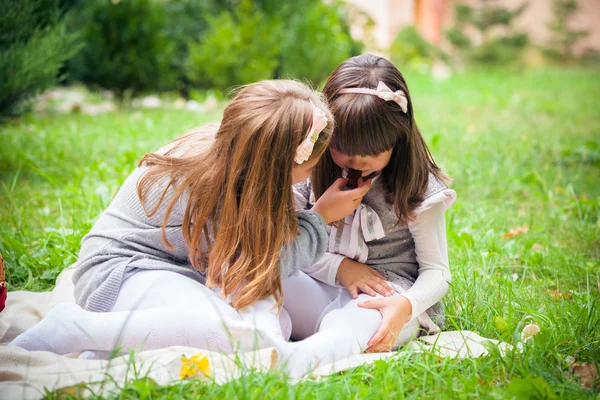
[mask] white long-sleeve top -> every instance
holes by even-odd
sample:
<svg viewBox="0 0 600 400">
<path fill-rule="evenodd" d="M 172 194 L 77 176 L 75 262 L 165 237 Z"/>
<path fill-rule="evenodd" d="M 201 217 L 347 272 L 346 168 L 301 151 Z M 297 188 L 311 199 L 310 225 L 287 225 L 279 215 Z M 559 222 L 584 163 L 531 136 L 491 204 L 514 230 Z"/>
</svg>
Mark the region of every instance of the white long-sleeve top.
<svg viewBox="0 0 600 400">
<path fill-rule="evenodd" d="M 409 300 L 413 311 L 411 319 L 417 318 L 439 302 L 447 292 L 451 278 L 448 259 L 444 212 L 456 200 L 456 193 L 445 186 L 431 174 L 430 181 L 422 203 L 415 211 L 416 219 L 405 225 L 399 224 L 391 204 L 386 201 L 386 188 L 377 178 L 371 189 L 363 199 L 363 203 L 371 208 L 381 220 L 385 233 L 384 237 L 366 243 L 368 247 L 368 255 L 365 264 L 382 273 L 395 289 Z M 335 253 L 335 246 L 331 245 L 329 251 L 315 264 L 307 268 L 303 268 L 303 272 L 331 286 L 340 286 L 336 279 L 337 271 L 345 255 Z M 297 208 L 311 208 L 314 198 L 310 181 L 306 181 L 295 186 L 294 191 Z M 428 312 L 440 325 L 443 320 L 443 312 L 438 305 Z"/>
</svg>

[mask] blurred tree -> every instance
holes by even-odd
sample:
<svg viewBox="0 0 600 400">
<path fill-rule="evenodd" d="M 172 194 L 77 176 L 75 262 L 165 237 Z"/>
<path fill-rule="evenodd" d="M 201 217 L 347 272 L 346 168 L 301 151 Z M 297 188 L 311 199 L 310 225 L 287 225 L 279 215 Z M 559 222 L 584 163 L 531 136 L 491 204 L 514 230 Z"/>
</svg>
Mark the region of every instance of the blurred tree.
<svg viewBox="0 0 600 400">
<path fill-rule="evenodd" d="M 200 41 L 192 41 L 189 45 L 189 58 L 187 66 L 188 76 L 193 83 L 204 88 L 215 88 L 223 90 L 234 85 L 249 83 L 258 80 L 272 78 L 278 65 L 282 29 L 278 20 L 268 17 L 260 10 L 252 7 L 252 1 L 242 1 L 236 8 L 233 13 L 225 11 L 216 16 L 208 16 L 208 29 Z"/>
<path fill-rule="evenodd" d="M 474 8 L 464 4 L 456 4 L 455 9 L 455 26 L 445 31 L 445 37 L 452 44 L 454 54 L 462 61 L 466 60 L 478 63 L 511 63 L 519 60 L 522 51 L 529 43 L 528 34 L 516 31 L 513 27 L 513 21 L 526 9 L 527 3 L 523 4 L 513 11 L 497 5 L 497 1 L 485 1 L 478 7 Z M 478 32 L 478 40 L 474 41 L 466 32 L 470 25 Z M 504 32 L 500 32 L 497 28 L 503 28 Z"/>
<path fill-rule="evenodd" d="M 546 51 L 547 54 L 562 61 L 566 61 L 573 58 L 573 48 L 576 42 L 589 34 L 589 31 L 583 30 L 577 30 L 570 28 L 569 24 L 579 7 L 576 0 L 553 0 L 553 20 L 547 26 L 552 32 L 552 37 L 550 41 L 550 46 Z"/>
<path fill-rule="evenodd" d="M 208 27 L 207 16 L 225 11 L 229 9 L 229 5 L 227 1 L 212 0 L 169 0 L 164 3 L 166 18 L 166 22 L 165 31 L 169 39 L 175 46 L 175 53 L 171 60 L 171 67 L 177 72 L 175 87 L 183 97 L 188 98 L 192 83 L 188 77 L 186 69 L 189 53 L 189 48 L 190 44 L 201 40 Z"/>
<path fill-rule="evenodd" d="M 170 39 L 165 28 L 167 24 L 167 16 L 162 5 L 155 6 L 148 0 L 91 0 L 81 4 L 80 10 L 72 21 L 74 27 L 81 30 L 86 45 L 79 54 L 68 63 L 69 70 L 78 80 L 91 86 L 99 86 L 114 91 L 118 98 L 122 99 L 125 93 L 129 92 L 133 95 L 146 90 L 172 89 L 177 79 L 177 70 L 173 68 L 172 63 L 176 56 L 177 45 Z"/>
<path fill-rule="evenodd" d="M 407 66 L 413 68 L 419 69 L 423 67 L 430 68 L 434 60 L 440 60 L 447 61 L 447 55 L 438 48 L 429 42 L 418 32 L 414 26 L 410 26 L 402 29 L 390 47 L 389 51 L 392 62 L 399 66 Z"/>
<path fill-rule="evenodd" d="M 27 105 L 27 100 L 44 90 L 54 86 L 60 80 L 59 71 L 62 65 L 77 52 L 80 47 L 78 35 L 67 31 L 59 3 L 51 0 L 0 0 L 0 7 L 2 11 L 0 18 L 0 117 L 15 116 L 25 110 Z"/>
<path fill-rule="evenodd" d="M 319 1 L 312 1 L 302 10 L 295 10 L 286 20 L 287 28 L 283 34 L 280 57 L 281 63 L 277 73 L 277 77 L 284 77 L 288 76 L 307 79 L 318 85 L 325 80 L 335 67 L 350 56 L 360 54 L 363 46 L 351 37 L 348 19 L 343 7 L 336 3 L 326 3 Z"/>
<path fill-rule="evenodd" d="M 273 0 L 61 0 L 77 10 L 77 15 L 70 19 L 72 30 L 81 30 L 87 44 L 80 55 L 69 63 L 68 67 L 74 78 L 90 86 L 98 86 L 113 90 L 121 97 L 127 91 L 133 93 L 150 90 L 178 90 L 184 97 L 188 97 L 193 88 L 216 88 L 222 90 L 232 86 L 263 79 L 292 76 L 320 83 L 341 61 L 360 52 L 363 46 L 350 36 L 348 17 L 338 0 L 325 2 L 321 0 L 297 0 L 289 3 Z"/>
<path fill-rule="evenodd" d="M 348 18 L 338 2 L 325 3 L 320 0 L 299 0 L 292 2 L 283 2 L 272 0 L 249 1 L 245 0 L 230 0 L 222 3 L 218 15 L 207 17 L 208 28 L 199 41 L 193 40 L 189 45 L 188 76 L 193 83 L 205 88 L 214 87 L 222 90 L 232 86 L 263 79 L 283 77 L 291 77 L 310 80 L 314 83 L 321 83 L 339 63 L 350 56 L 360 53 L 362 46 L 350 36 Z"/>
</svg>

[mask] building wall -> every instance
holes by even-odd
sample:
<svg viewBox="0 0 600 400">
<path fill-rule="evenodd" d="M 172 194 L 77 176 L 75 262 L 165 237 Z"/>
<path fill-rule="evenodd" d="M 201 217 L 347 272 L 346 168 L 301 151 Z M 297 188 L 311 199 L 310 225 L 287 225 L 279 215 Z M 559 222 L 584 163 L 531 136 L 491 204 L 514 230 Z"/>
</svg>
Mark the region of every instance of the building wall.
<svg viewBox="0 0 600 400">
<path fill-rule="evenodd" d="M 516 26 L 520 29 L 529 33 L 533 42 L 537 44 L 545 44 L 550 40 L 551 32 L 546 25 L 553 20 L 552 0 L 527 0 L 528 5 L 522 16 L 516 22 Z M 587 48 L 600 50 L 600 0 L 578 0 L 579 9 L 572 19 L 572 28 L 579 30 L 589 30 L 590 34 L 585 38 L 579 40 L 575 48 L 575 53 L 581 53 Z M 518 7 L 523 1 L 513 0 L 503 0 L 507 5 L 507 7 Z"/>
<path fill-rule="evenodd" d="M 453 25 L 453 11 L 455 3 L 459 2 L 476 6 L 483 0 L 345 0 L 350 4 L 367 13 L 375 23 L 373 34 L 377 48 L 370 50 L 377 50 L 384 51 L 393 41 L 400 29 L 406 26 L 415 25 L 425 38 L 436 44 L 443 42 L 443 30 Z M 515 9 L 525 2 L 529 5 L 524 12 L 515 22 L 515 26 L 520 30 L 528 33 L 533 43 L 543 45 L 547 43 L 550 38 L 551 32 L 546 26 L 553 19 L 552 0 L 502 0 L 497 2 L 510 9 Z M 573 18 L 572 28 L 580 30 L 590 30 L 589 36 L 580 40 L 575 48 L 576 53 L 581 53 L 587 49 L 592 49 L 600 51 L 600 0 L 578 0 L 579 10 Z M 352 30 L 361 39 L 360 28 Z"/>
<path fill-rule="evenodd" d="M 412 25 L 414 20 L 413 0 L 346 0 L 347 3 L 367 13 L 371 19 L 375 22 L 375 26 L 372 32 L 375 40 L 375 47 L 369 50 L 385 50 L 393 41 L 401 28 L 407 26 Z M 361 27 L 364 21 L 357 21 L 360 23 L 352 25 L 352 33 L 356 38 L 364 40 L 365 33 Z"/>
</svg>

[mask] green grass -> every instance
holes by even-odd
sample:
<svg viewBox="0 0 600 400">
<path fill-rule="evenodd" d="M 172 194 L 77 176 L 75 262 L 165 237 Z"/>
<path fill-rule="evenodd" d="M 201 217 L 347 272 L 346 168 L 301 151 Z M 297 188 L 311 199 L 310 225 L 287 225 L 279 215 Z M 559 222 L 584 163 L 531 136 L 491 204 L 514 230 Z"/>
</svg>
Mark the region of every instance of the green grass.
<svg viewBox="0 0 600 400">
<path fill-rule="evenodd" d="M 383 398 L 399 397 L 432 398 L 598 398 L 598 380 L 589 389 L 581 386 L 569 363 L 599 362 L 600 358 L 600 107 L 600 69 L 570 68 L 515 72 L 477 71 L 439 82 L 420 75 L 407 75 L 419 125 L 439 164 L 454 177 L 459 200 L 447 213 L 450 258 L 453 275 L 452 288 L 445 299 L 448 317 L 446 329 L 472 329 L 483 336 L 517 344 L 521 328 L 531 321 L 541 326 L 541 334 L 520 353 L 459 361 L 437 358 L 431 354 L 400 354 L 392 362 L 381 362 L 317 382 L 307 382 L 292 386 L 280 375 L 250 373 L 223 386 L 190 381 L 170 388 L 130 381 L 115 398 L 171 398 L 198 396 L 205 398 Z M 58 272 L 75 261 L 80 241 L 143 153 L 154 150 L 190 127 L 218 118 L 218 114 L 206 116 L 176 110 L 126 111 L 98 116 L 70 115 L 30 115 L 0 128 L 0 251 L 7 262 L 9 289 L 49 290 Z M 504 240 L 504 232 L 527 223 L 529 232 Z"/>
</svg>

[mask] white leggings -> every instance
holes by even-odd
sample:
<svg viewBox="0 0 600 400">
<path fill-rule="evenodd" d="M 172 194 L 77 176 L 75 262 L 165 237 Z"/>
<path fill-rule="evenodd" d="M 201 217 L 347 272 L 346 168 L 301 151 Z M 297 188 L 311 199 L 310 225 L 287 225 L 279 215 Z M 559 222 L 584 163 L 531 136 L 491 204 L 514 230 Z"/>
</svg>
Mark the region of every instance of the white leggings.
<svg viewBox="0 0 600 400">
<path fill-rule="evenodd" d="M 263 330 L 267 330 L 288 340 L 291 333 L 291 320 L 284 309 L 277 318 L 276 302 L 273 297 L 261 300 L 252 305 L 238 311 L 228 304 L 223 298 L 219 289 L 211 289 L 200 283 L 177 273 L 153 270 L 136 273 L 122 284 L 118 297 L 111 311 L 115 312 L 136 310 L 155 309 L 166 307 L 171 308 L 181 308 L 201 312 L 204 318 L 217 320 L 226 319 L 253 322 Z"/>
<path fill-rule="evenodd" d="M 300 271 L 299 276 L 283 280 L 284 308 L 288 313 L 292 321 L 291 339 L 296 340 L 302 340 L 316 333 L 326 330 L 349 330 L 355 335 L 360 345 L 364 350 L 370 338 L 376 333 L 383 317 L 378 310 L 358 308 L 357 304 L 375 298 L 365 294 L 361 294 L 354 300 L 346 289 L 329 286 L 310 277 Z M 397 338 L 395 349 L 419 335 L 420 326 L 416 318 L 403 327 Z"/>
<path fill-rule="evenodd" d="M 117 300 L 111 312 L 99 313 L 86 311 L 74 304 L 62 304 L 57 306 L 38 324 L 15 339 L 11 344 L 31 350 L 45 350 L 63 354 L 86 351 L 105 356 L 116 348 L 127 350 L 156 349 L 176 345 L 183 345 L 203 349 L 228 353 L 275 346 L 280 354 L 280 364 L 292 377 L 300 377 L 316 366 L 333 362 L 361 352 L 380 324 L 381 316 L 378 311 L 357 308 L 355 303 L 364 299 L 349 302 L 342 308 L 331 311 L 323 319 L 317 333 L 296 343 L 288 343 L 283 336 L 280 321 L 286 321 L 285 314 L 278 318 L 273 297 L 260 301 L 240 311 L 233 309 L 218 293 L 182 275 L 165 271 L 143 271 L 133 275 L 123 283 Z M 301 296 L 295 302 L 292 297 L 286 299 L 288 310 L 294 305 L 294 311 L 304 308 L 321 307 L 304 320 L 299 318 L 297 323 L 301 331 L 305 323 L 314 328 L 323 310 L 320 304 L 308 304 L 307 299 Z M 314 293 L 326 293 L 316 290 L 309 298 L 318 298 Z"/>
</svg>

